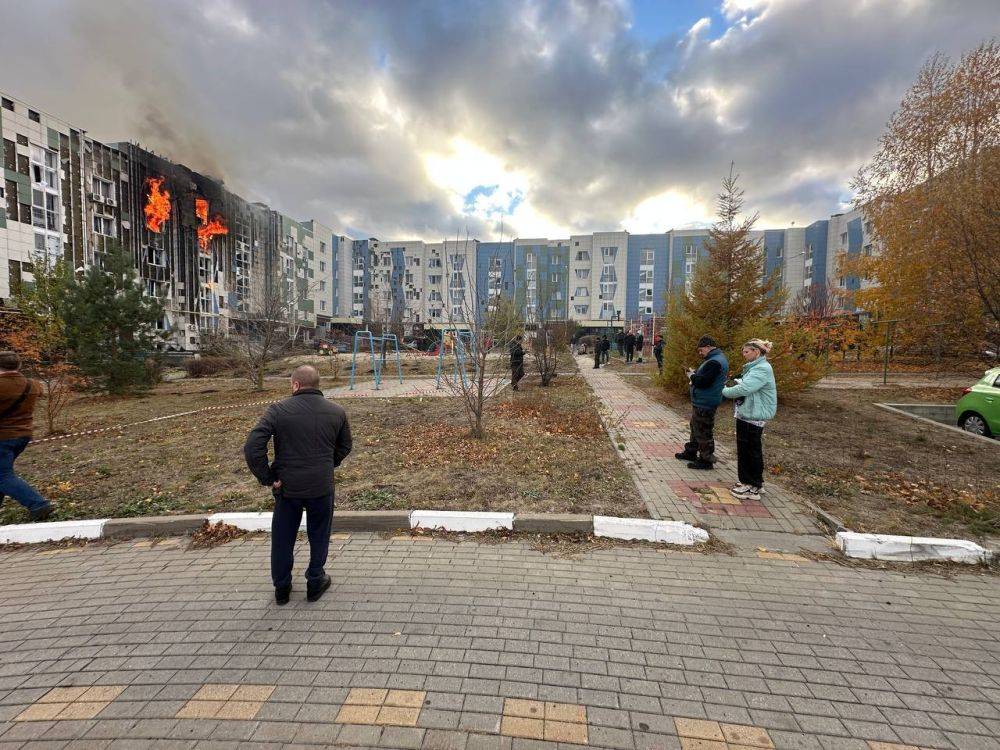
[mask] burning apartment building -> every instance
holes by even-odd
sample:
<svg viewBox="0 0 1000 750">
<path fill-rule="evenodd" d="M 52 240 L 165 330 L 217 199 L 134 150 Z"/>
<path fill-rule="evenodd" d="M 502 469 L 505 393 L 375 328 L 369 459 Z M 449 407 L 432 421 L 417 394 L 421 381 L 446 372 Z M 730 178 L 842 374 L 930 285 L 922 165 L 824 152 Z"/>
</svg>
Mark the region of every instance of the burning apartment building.
<svg viewBox="0 0 1000 750">
<path fill-rule="evenodd" d="M 86 136 L 85 131 L 3 95 L 0 128 L 3 138 L 4 180 L 0 195 L 0 304 L 8 306 L 18 285 L 33 282 L 32 263 L 39 258 L 66 258 L 78 270 L 101 262 L 117 246 L 131 254 L 145 293 L 162 299 L 166 311 L 160 324 L 168 351 L 197 351 L 208 337 L 239 332 L 242 321 L 261 313 L 267 300 L 278 300 L 305 339 L 324 333 L 337 318 L 337 249 L 343 245 L 328 228 L 315 221 L 300 222 L 228 190 L 221 180 L 199 173 L 130 142 L 105 144 Z"/>
</svg>

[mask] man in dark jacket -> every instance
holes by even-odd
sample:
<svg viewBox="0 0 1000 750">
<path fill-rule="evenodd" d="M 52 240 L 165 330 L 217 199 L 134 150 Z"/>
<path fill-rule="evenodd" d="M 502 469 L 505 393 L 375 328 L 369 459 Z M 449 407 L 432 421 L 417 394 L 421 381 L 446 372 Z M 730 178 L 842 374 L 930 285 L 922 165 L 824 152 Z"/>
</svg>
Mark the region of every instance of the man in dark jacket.
<svg viewBox="0 0 1000 750">
<path fill-rule="evenodd" d="M 629 331 L 624 337 L 625 359 L 626 363 L 631 363 L 634 357 L 636 338 L 633 332 Z"/>
<path fill-rule="evenodd" d="M 271 572 L 278 605 L 288 603 L 292 585 L 293 551 L 302 516 L 305 510 L 311 559 L 306 572 L 308 601 L 316 601 L 332 584 L 324 569 L 327 559 L 334 504 L 334 470 L 352 450 L 352 439 L 346 413 L 342 407 L 326 400 L 319 388 L 320 378 L 315 367 L 305 365 L 296 368 L 291 377 L 292 396 L 269 407 L 248 437 L 244 449 L 247 465 L 261 484 L 272 488 L 275 504 L 272 522 Z M 268 464 L 267 444 L 274 437 L 274 463 Z"/>
<path fill-rule="evenodd" d="M 2 351 L 0 355 L 0 504 L 8 494 L 28 510 L 32 521 L 45 520 L 53 511 L 52 505 L 24 480 L 14 472 L 14 462 L 30 443 L 32 437 L 33 411 L 42 389 L 38 382 L 27 378 L 20 373 L 20 356 L 14 351 Z"/>
<path fill-rule="evenodd" d="M 642 330 L 640 328 L 635 335 L 635 348 L 638 362 L 643 363 L 643 356 L 644 338 Z"/>
<path fill-rule="evenodd" d="M 722 400 L 722 392 L 729 370 L 728 361 L 711 336 L 705 335 L 699 340 L 697 350 L 704 360 L 697 370 L 688 370 L 692 408 L 692 416 L 690 422 L 690 438 L 683 451 L 674 455 L 677 459 L 687 461 L 688 468 L 704 470 L 712 469 L 717 459 L 714 453 L 714 424 L 716 411 Z"/>
<path fill-rule="evenodd" d="M 519 391 L 518 384 L 525 374 L 524 363 L 524 356 L 525 356 L 520 337 L 510 345 L 510 361 L 512 390 Z"/>
<path fill-rule="evenodd" d="M 658 371 L 662 372 L 663 364 L 663 352 L 664 344 L 661 336 L 656 336 L 654 342 L 653 353 L 657 363 L 657 367 Z"/>
<path fill-rule="evenodd" d="M 618 331 L 615 341 L 616 345 L 616 350 L 619 356 L 623 356 L 625 351 L 625 336 L 624 331 Z"/>
<path fill-rule="evenodd" d="M 602 339 L 602 359 L 605 364 L 609 363 L 611 347 L 611 343 L 607 335 L 605 334 Z"/>
</svg>

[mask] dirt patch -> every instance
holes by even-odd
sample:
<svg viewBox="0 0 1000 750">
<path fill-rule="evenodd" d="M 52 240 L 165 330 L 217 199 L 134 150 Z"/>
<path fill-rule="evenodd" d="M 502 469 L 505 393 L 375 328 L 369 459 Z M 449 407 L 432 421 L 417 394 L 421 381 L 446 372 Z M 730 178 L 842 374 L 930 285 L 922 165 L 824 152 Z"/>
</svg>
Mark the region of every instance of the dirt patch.
<svg viewBox="0 0 1000 750">
<path fill-rule="evenodd" d="M 954 403 L 962 393 L 958 388 L 886 388 L 839 390 L 815 389 L 782 400 L 775 420 L 768 424 L 765 440 L 765 459 L 770 475 L 786 487 L 842 520 L 849 529 L 861 532 L 976 538 L 1000 535 L 1000 446 L 976 441 L 875 407 L 878 402 Z M 627 380 L 653 398 L 686 415 L 690 409 L 687 399 L 659 388 L 644 377 Z M 717 414 L 716 437 L 733 446 L 735 423 L 731 405 L 726 402 Z"/>
<path fill-rule="evenodd" d="M 593 393 L 581 378 L 560 376 L 548 389 L 527 382 L 515 400 L 497 404 L 490 414 L 486 440 L 471 439 L 460 403 L 454 398 L 344 399 L 355 440 L 355 451 L 337 473 L 337 508 L 349 510 L 409 509 L 482 510 L 646 516 L 646 510 L 623 463 L 600 429 Z M 18 461 L 18 471 L 57 505 L 55 520 L 230 511 L 266 511 L 274 505 L 269 492 L 260 487 L 246 469 L 242 454 L 243 441 L 265 407 L 240 406 L 98 435 L 30 446 Z M 249 394 L 242 384 L 189 382 L 165 384 L 143 399 L 82 398 L 72 406 L 75 429 L 88 429 L 211 405 L 284 397 L 284 383 L 269 383 L 265 394 Z M 0 524 L 24 521 L 24 510 L 9 500 L 0 507 Z"/>
</svg>

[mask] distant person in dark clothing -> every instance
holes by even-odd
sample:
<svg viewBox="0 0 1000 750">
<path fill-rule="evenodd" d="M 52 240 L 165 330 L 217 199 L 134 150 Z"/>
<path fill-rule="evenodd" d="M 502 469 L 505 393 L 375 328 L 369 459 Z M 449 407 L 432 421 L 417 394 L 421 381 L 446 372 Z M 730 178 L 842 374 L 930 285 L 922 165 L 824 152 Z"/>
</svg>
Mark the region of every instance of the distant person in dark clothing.
<svg viewBox="0 0 1000 750">
<path fill-rule="evenodd" d="M 637 356 L 638 362 L 643 363 L 643 355 L 644 337 L 641 329 L 636 332 L 635 339 L 635 345 Z"/>
<path fill-rule="evenodd" d="M 327 400 L 319 388 L 320 378 L 315 367 L 304 365 L 294 369 L 291 378 L 292 396 L 269 407 L 248 436 L 244 449 L 247 465 L 261 484 L 271 487 L 275 502 L 272 524 L 271 570 L 277 605 L 288 603 L 292 587 L 293 551 L 302 516 L 305 510 L 310 551 L 310 561 L 306 573 L 308 602 L 317 601 L 331 585 L 331 579 L 325 572 L 334 507 L 334 470 L 352 451 L 352 437 L 346 413 L 342 407 Z M 267 447 L 273 437 L 275 461 L 269 465 Z"/>
<path fill-rule="evenodd" d="M 512 390 L 519 391 L 518 384 L 525 374 L 524 365 L 524 358 L 525 354 L 522 345 L 520 337 L 512 343 L 510 349 L 510 361 Z"/>
<path fill-rule="evenodd" d="M 611 344 L 609 339 L 607 335 L 603 335 L 601 343 L 603 361 L 605 364 L 609 363 L 610 358 Z"/>
<path fill-rule="evenodd" d="M 654 340 L 653 353 L 657 363 L 657 367 L 658 371 L 662 372 L 663 366 L 663 353 L 664 343 L 661 336 L 656 336 Z"/>
<path fill-rule="evenodd" d="M 714 453 L 714 424 L 716 412 L 722 400 L 722 392 L 728 375 L 729 365 L 725 356 L 711 336 L 705 335 L 699 340 L 697 350 L 704 360 L 697 370 L 688 370 L 692 408 L 692 416 L 690 422 L 690 439 L 685 445 L 683 452 L 675 454 L 675 458 L 688 462 L 688 468 L 704 470 L 712 469 L 717 459 Z"/>
<path fill-rule="evenodd" d="M 36 381 L 29 379 L 20 372 L 20 356 L 14 351 L 1 351 L 0 356 L 0 504 L 7 494 L 28 510 L 32 521 L 46 520 L 53 512 L 53 506 L 24 480 L 14 472 L 14 462 L 31 442 L 33 429 L 33 413 L 36 402 L 42 391 L 41 385 Z"/>
<path fill-rule="evenodd" d="M 629 331 L 624 337 L 625 359 L 626 363 L 631 363 L 634 357 L 636 338 L 633 332 Z"/>
<path fill-rule="evenodd" d="M 625 349 L 625 335 L 623 331 L 619 331 L 616 337 L 616 351 L 620 356 L 624 355 Z"/>
</svg>

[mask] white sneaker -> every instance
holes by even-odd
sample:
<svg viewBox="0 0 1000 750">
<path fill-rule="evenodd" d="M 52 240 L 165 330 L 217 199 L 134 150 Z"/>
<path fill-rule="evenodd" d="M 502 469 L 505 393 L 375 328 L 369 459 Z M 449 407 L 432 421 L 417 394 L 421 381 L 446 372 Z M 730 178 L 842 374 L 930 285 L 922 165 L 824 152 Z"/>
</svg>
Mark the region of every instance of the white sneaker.
<svg viewBox="0 0 1000 750">
<path fill-rule="evenodd" d="M 752 489 L 750 485 L 748 485 L 741 483 L 736 483 L 731 489 L 731 493 L 736 494 L 742 494 Z"/>
<path fill-rule="evenodd" d="M 758 501 L 761 499 L 760 488 L 756 488 L 751 486 L 745 486 L 746 490 L 739 492 L 734 492 L 732 493 L 741 499 Z"/>
</svg>

